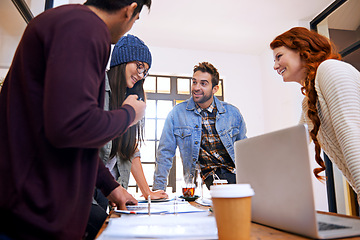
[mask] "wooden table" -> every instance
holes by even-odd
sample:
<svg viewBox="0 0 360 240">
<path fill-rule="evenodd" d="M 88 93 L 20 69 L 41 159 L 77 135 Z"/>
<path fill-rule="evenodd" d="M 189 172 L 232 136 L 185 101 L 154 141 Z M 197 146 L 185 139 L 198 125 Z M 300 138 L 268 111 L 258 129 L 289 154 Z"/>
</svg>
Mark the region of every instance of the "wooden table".
<svg viewBox="0 0 360 240">
<path fill-rule="evenodd" d="M 311 239 L 309 238 L 303 237 L 301 236 L 289 233 L 269 227 L 259 224 L 255 223 L 251 223 L 251 240 L 275 240 L 273 239 L 280 240 L 298 240 Z M 98 237 L 104 230 L 106 228 L 110 218 L 116 218 L 121 216 L 117 213 L 111 212 L 108 217 L 104 223 L 97 236 Z M 195 202 L 189 202 L 194 206 L 202 209 L 206 209 L 209 207 L 205 207 Z M 346 240 L 360 240 L 360 237 L 353 237 L 351 238 L 346 238 Z M 331 214 L 333 213 L 328 213 Z"/>
</svg>

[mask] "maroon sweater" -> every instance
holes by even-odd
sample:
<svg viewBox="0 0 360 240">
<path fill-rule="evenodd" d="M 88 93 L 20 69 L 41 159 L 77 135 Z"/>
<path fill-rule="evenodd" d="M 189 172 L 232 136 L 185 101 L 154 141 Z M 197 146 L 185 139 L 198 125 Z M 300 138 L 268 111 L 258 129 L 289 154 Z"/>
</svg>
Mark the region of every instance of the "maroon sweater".
<svg viewBox="0 0 360 240">
<path fill-rule="evenodd" d="M 79 239 L 83 236 L 88 218 L 95 184 L 106 196 L 118 185 L 98 157 L 98 149 L 110 140 L 123 133 L 134 119 L 135 111 L 131 106 L 126 105 L 118 110 L 104 112 L 103 105 L 105 88 L 104 75 L 110 52 L 110 33 L 104 22 L 84 5 L 68 5 L 45 11 L 29 23 L 17 49 L 0 95 L 0 216 L 1 220 L 0 231 L 14 238 L 29 239 Z"/>
</svg>

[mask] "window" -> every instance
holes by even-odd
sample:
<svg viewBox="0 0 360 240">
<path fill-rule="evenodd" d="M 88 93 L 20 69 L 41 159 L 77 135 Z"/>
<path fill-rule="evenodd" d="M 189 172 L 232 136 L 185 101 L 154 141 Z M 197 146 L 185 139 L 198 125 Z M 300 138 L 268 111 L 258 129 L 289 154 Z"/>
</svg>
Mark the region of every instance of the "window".
<svg viewBox="0 0 360 240">
<path fill-rule="evenodd" d="M 312 29 L 317 30 L 321 34 L 328 37 L 333 41 L 342 57 L 344 61 L 351 64 L 360 71 L 360 17 L 358 13 L 360 10 L 360 2 L 356 0 L 338 0 L 331 4 L 326 10 L 313 20 L 310 24 Z"/>
<path fill-rule="evenodd" d="M 166 118 L 168 114 L 176 104 L 186 100 L 191 97 L 191 77 L 170 76 L 154 75 L 149 75 L 144 82 L 144 87 L 147 97 L 147 105 L 145 117 L 145 129 L 144 144 L 140 147 L 142 165 L 147 182 L 152 187 L 155 166 L 156 152 Z M 177 186 L 181 187 L 178 183 L 183 180 L 181 159 L 178 151 L 177 151 L 173 162 L 173 166 L 170 172 L 168 182 L 168 191 L 176 192 Z M 129 185 L 129 192 L 134 193 L 139 191 L 134 179 L 131 175 Z M 221 100 L 223 100 L 223 81 L 219 80 L 219 90 L 216 95 Z"/>
</svg>

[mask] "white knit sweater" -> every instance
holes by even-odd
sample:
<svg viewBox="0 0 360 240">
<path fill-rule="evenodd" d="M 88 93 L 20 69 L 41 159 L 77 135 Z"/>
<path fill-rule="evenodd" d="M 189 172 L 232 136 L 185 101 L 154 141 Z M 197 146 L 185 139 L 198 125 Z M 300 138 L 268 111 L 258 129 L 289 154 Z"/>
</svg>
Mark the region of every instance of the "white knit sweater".
<svg viewBox="0 0 360 240">
<path fill-rule="evenodd" d="M 315 80 L 315 86 L 318 96 L 318 102 L 317 107 L 321 123 L 318 139 L 322 148 L 332 161 L 341 171 L 352 187 L 358 194 L 358 201 L 360 204 L 360 73 L 351 65 L 338 60 L 325 60 L 318 68 Z M 302 106 L 303 109 L 301 122 L 309 124 L 309 131 L 314 127 L 307 115 L 307 98 L 305 97 Z"/>
</svg>

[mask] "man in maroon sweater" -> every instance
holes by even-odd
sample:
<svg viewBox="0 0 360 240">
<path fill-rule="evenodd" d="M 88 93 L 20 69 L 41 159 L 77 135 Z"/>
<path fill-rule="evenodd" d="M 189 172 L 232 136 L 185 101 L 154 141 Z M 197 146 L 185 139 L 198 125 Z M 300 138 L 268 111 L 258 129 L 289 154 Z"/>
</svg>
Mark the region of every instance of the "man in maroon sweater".
<svg viewBox="0 0 360 240">
<path fill-rule="evenodd" d="M 27 27 L 17 49 L 0 94 L 0 239 L 82 239 L 88 218 L 95 184 L 107 196 L 109 200 L 121 208 L 125 208 L 126 203 L 137 201 L 117 183 L 98 157 L 98 149 L 110 140 L 125 132 L 128 127 L 143 118 L 146 104 L 133 95 L 126 99 L 121 109 L 110 111 L 103 111 L 105 70 L 109 57 L 111 43 L 116 43 L 121 36 L 131 29 L 144 5 L 150 8 L 152 0 L 89 0 L 83 5 L 66 5 L 46 11 L 32 20 Z"/>
</svg>

